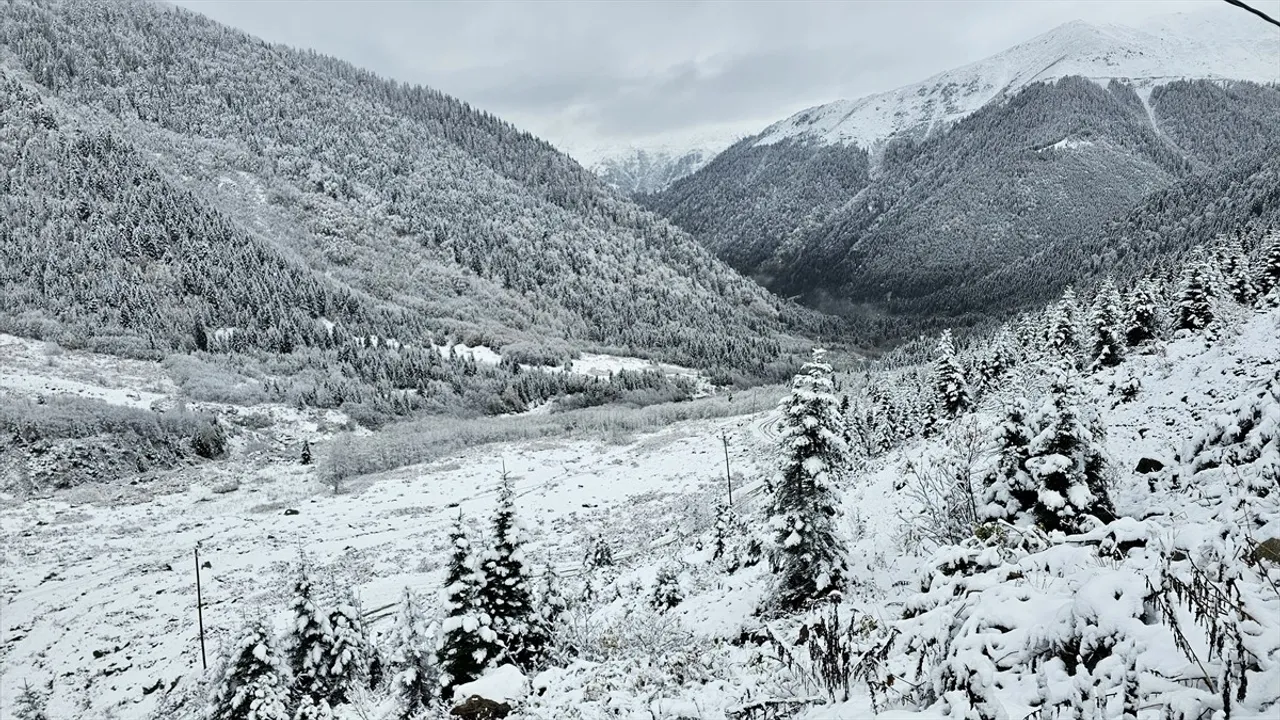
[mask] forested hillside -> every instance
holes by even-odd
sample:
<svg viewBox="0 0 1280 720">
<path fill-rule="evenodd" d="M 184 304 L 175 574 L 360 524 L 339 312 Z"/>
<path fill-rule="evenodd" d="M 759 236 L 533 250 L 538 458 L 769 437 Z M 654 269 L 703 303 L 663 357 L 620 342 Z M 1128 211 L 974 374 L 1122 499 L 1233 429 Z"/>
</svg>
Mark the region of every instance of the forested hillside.
<svg viewBox="0 0 1280 720">
<path fill-rule="evenodd" d="M 206 348 L 281 355 L 285 364 L 333 368 L 333 358 L 315 359 L 317 353 L 335 353 L 387 398 L 417 371 L 388 372 L 383 365 L 440 363 L 438 357 L 405 361 L 411 349 L 367 351 L 370 336 L 416 347 L 457 342 L 489 345 L 522 362 L 558 364 L 579 348 L 604 348 L 719 370 L 763 374 L 796 344 L 787 334 L 821 327 L 815 315 L 781 303 L 722 264 L 681 231 L 615 194 L 598 179 L 544 142 L 438 92 L 388 81 L 331 58 L 264 43 L 190 12 L 140 1 L 17 0 L 0 6 L 0 62 L 4 99 L 0 144 L 4 211 L 0 215 L 0 266 L 6 278 L 0 316 L 4 329 L 141 357 Z"/>
</svg>

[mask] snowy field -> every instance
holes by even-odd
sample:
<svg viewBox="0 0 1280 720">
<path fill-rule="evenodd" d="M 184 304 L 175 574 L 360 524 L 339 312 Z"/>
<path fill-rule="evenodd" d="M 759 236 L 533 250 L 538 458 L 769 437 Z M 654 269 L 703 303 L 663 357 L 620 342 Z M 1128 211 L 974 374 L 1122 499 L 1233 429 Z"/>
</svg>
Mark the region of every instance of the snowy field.
<svg viewBox="0 0 1280 720">
<path fill-rule="evenodd" d="M 199 544 L 210 664 L 246 617 L 266 611 L 279 623 L 287 598 L 289 565 L 304 551 L 315 560 L 319 575 L 356 588 L 376 631 L 386 629 L 387 608 L 407 585 L 435 598 L 443 573 L 445 532 L 458 513 L 486 523 L 504 467 L 514 480 L 518 509 L 534 538 L 529 554 L 536 568 L 552 564 L 572 587 L 590 537 L 604 536 L 618 554 L 617 598 L 598 611 L 605 618 L 633 612 L 662 564 L 678 561 L 686 571 L 687 596 L 669 618 L 724 656 L 727 675 L 658 697 L 637 686 L 633 697 L 598 700 L 583 688 L 586 666 L 549 672 L 537 682 L 564 697 L 562 706 L 544 699 L 526 708 L 528 717 L 564 717 L 564 707 L 617 707 L 619 717 L 693 717 L 718 719 L 770 685 L 723 641 L 756 624 L 751 615 L 764 587 L 759 566 L 729 576 L 709 571 L 705 541 L 716 503 L 726 494 L 721 433 L 728 435 L 736 505 L 747 518 L 763 497 L 760 478 L 770 463 L 777 415 L 772 411 L 722 420 L 681 423 L 617 446 L 567 439 L 480 447 L 435 462 L 355 479 L 337 497 L 306 467 L 284 452 L 252 454 L 241 443 L 231 459 L 183 469 L 166 482 L 125 492 L 70 492 L 34 501 L 5 497 L 0 522 L 4 543 L 0 652 L 0 718 L 24 683 L 52 687 L 51 718 L 146 718 L 166 692 L 199 676 L 193 551 Z M 1104 404 L 1110 455 L 1121 476 L 1115 498 L 1119 510 L 1137 510 L 1139 477 L 1132 472 L 1142 457 L 1173 464 L 1173 454 L 1204 422 L 1260 383 L 1280 360 L 1280 311 L 1255 316 L 1211 346 L 1197 336 L 1172 342 L 1091 379 L 1090 391 Z M 903 532 L 913 502 L 901 489 L 904 460 L 927 458 L 937 450 L 930 441 L 915 441 L 870 464 L 844 488 L 845 530 L 853 539 L 854 605 L 885 622 L 895 618 L 925 549 Z M 0 393 L 69 392 L 124 403 L 149 403 L 174 393 L 159 367 L 64 351 L 45 361 L 41 344 L 2 338 Z M 323 431 L 326 423 L 277 407 L 279 438 Z M 870 699 L 859 695 L 845 704 L 813 709 L 808 718 L 866 718 Z M 1141 377 L 1142 389 L 1133 403 L 1112 405 L 1106 388 L 1132 374 Z"/>
<path fill-rule="evenodd" d="M 520 510 L 533 536 L 532 558 L 538 566 L 551 562 L 567 577 L 578 570 L 586 537 L 626 533 L 625 554 L 678 544 L 691 496 L 710 508 L 712 495 L 724 492 L 724 456 L 719 434 L 728 433 L 733 473 L 752 475 L 767 423 L 740 418 L 679 425 L 621 446 L 559 440 L 487 447 L 444 460 L 357 479 L 337 497 L 286 449 L 296 437 L 312 437 L 342 423 L 339 416 L 319 424 L 291 408 L 263 406 L 239 410 L 272 415 L 279 424 L 266 430 L 280 452 L 247 452 L 243 440 L 231 459 L 185 469 L 153 487 L 83 488 L 50 498 L 24 501 L 5 497 L 0 519 L 4 549 L 0 718 L 24 683 L 53 684 L 50 712 L 58 718 L 146 717 L 163 691 L 199 670 L 193 551 L 199 543 L 205 568 L 202 577 L 210 663 L 247 616 L 284 607 L 288 567 L 303 550 L 317 560 L 321 575 L 355 587 L 366 608 L 379 622 L 407 584 L 433 598 L 442 578 L 443 544 L 449 524 L 460 510 L 479 523 L 487 522 L 503 467 L 513 476 Z M 5 397 L 63 393 L 146 407 L 176 391 L 158 366 L 69 351 L 47 357 L 43 344 L 4 336 L 0 388 Z M 586 359 L 592 370 L 616 366 L 606 357 Z M 753 488 L 737 488 L 741 502 Z"/>
</svg>

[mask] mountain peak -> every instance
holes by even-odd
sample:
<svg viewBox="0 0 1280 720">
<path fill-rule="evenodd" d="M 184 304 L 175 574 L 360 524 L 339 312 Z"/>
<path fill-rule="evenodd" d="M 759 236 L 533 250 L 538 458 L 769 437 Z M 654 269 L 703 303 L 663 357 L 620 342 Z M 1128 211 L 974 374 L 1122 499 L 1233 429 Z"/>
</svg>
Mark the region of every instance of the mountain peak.
<svg viewBox="0 0 1280 720">
<path fill-rule="evenodd" d="M 894 137 L 923 137 L 968 115 L 990 102 L 1007 96 L 1033 83 L 1077 75 L 1101 81 L 1123 77 L 1144 90 L 1177 79 L 1229 79 L 1280 82 L 1280 34 L 1239 14 L 1207 11 L 1164 15 L 1149 19 L 1139 27 L 1071 21 L 997 54 L 895 90 L 807 109 L 764 130 L 758 144 L 769 144 L 791 139 L 859 145 L 871 149 Z"/>
</svg>

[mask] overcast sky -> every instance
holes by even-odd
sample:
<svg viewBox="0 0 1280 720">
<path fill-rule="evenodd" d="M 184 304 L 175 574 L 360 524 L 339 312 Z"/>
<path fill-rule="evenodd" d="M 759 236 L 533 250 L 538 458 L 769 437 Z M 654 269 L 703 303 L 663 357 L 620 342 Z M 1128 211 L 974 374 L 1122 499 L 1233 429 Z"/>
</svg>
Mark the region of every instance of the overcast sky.
<svg viewBox="0 0 1280 720">
<path fill-rule="evenodd" d="M 434 87 L 496 114 L 572 152 L 587 154 L 604 145 L 653 144 L 656 138 L 754 132 L 801 109 L 832 100 L 892 89 L 992 54 L 1070 20 L 1129 23 L 1154 14 L 1203 9 L 1224 13 L 1244 12 L 1217 0 L 1025 0 L 965 2 L 957 0 L 714 2 L 591 0 L 506 2 L 379 0 L 176 0 L 179 4 L 268 40 L 318 50 L 396 79 Z M 1257 0 L 1256 5 L 1280 15 L 1280 0 Z"/>
</svg>

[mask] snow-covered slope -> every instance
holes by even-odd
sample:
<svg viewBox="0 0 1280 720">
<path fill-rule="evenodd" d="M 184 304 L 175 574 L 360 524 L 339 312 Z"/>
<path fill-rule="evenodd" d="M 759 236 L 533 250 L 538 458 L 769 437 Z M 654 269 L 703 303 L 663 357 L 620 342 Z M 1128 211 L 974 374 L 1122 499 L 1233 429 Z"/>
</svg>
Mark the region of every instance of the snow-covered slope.
<svg viewBox="0 0 1280 720">
<path fill-rule="evenodd" d="M 1144 96 L 1154 86 L 1179 79 L 1231 79 L 1264 82 L 1280 81 L 1280 31 L 1249 16 L 1226 7 L 1212 11 L 1173 14 L 1153 19 L 1138 27 L 1090 24 L 1080 21 L 1069 23 L 991 57 L 934 76 L 919 83 L 858 99 L 842 100 L 802 111 L 764 130 L 757 143 L 770 144 L 791 138 L 831 143 L 855 143 L 868 149 L 895 136 L 925 136 L 966 116 L 990 102 L 1011 95 L 1030 84 L 1075 75 L 1103 81 L 1116 78 L 1129 78 Z"/>
</svg>

